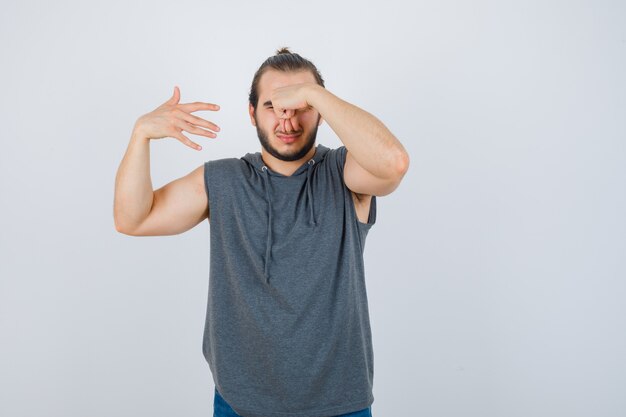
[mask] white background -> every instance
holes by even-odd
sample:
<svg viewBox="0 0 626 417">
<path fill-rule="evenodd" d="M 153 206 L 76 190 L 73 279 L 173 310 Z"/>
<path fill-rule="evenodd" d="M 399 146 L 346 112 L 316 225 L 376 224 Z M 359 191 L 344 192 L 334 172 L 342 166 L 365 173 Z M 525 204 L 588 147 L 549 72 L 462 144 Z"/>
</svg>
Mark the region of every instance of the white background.
<svg viewBox="0 0 626 417">
<path fill-rule="evenodd" d="M 286 46 L 317 64 L 331 92 L 377 116 L 404 143 L 412 161 L 401 187 L 378 201 L 378 218 L 368 237 L 365 256 L 375 358 L 373 415 L 447 417 L 626 416 L 626 184 L 626 5 L 619 1 L 466 1 L 385 2 L 344 1 L 292 2 L 111 1 L 3 2 L 0 18 L 0 60 L 0 414 L 4 417 L 212 416 L 213 382 L 201 349 L 208 285 L 208 222 L 184 234 L 167 237 L 130 237 L 116 232 L 113 221 L 114 179 L 136 119 L 170 98 L 175 84 L 181 88 L 181 102 L 206 101 L 221 104 L 222 111 L 197 113 L 222 126 L 218 140 L 190 135 L 204 147 L 199 153 L 169 137 L 151 144 L 151 173 L 155 189 L 191 171 L 205 161 L 261 150 L 247 113 L 247 96 L 254 71 L 279 47 Z M 333 148 L 342 145 L 327 124 L 321 125 L 317 142 Z"/>
</svg>

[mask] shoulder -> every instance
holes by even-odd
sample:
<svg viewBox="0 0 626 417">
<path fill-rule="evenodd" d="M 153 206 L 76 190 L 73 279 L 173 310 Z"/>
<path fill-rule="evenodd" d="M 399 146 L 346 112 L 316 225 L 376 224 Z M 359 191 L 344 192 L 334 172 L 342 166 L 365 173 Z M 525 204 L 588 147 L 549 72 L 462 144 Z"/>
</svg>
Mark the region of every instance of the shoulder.
<svg viewBox="0 0 626 417">
<path fill-rule="evenodd" d="M 330 169 L 336 173 L 336 181 L 341 184 L 341 188 L 348 192 L 358 218 L 363 223 L 367 223 L 369 217 L 371 212 L 373 195 L 367 194 L 356 193 L 346 186 L 344 178 L 344 170 L 347 154 L 347 148 L 343 145 L 333 149 L 330 149 L 325 153 L 323 161 Z"/>
<path fill-rule="evenodd" d="M 243 159 L 231 157 L 229 158 L 224 158 L 211 160 L 204 163 L 204 173 L 205 177 L 216 175 L 220 175 L 220 178 L 235 175 L 249 171 L 250 167 Z"/>
<path fill-rule="evenodd" d="M 211 191 L 217 191 L 231 188 L 245 176 L 246 168 L 246 163 L 238 158 L 223 158 L 206 161 L 197 173 L 199 182 L 205 190 L 208 196 L 211 196 Z"/>
<path fill-rule="evenodd" d="M 359 204 L 369 205 L 372 195 L 366 194 L 362 194 L 354 192 L 345 185 L 344 172 L 346 162 L 347 154 L 347 148 L 343 145 L 333 149 L 329 149 L 325 156 L 324 160 L 326 160 L 330 166 L 336 169 L 340 176 L 341 180 L 343 184 L 350 192 L 356 205 Z"/>
<path fill-rule="evenodd" d="M 236 169 L 242 167 L 247 164 L 243 160 L 239 158 L 229 157 L 230 158 L 225 158 L 210 160 L 204 163 L 205 167 L 217 168 L 222 169 Z"/>
<path fill-rule="evenodd" d="M 346 154 L 347 150 L 343 144 L 342 146 L 335 148 L 328 149 L 328 147 L 323 156 L 323 162 L 329 164 L 343 172 L 343 166 L 345 163 Z"/>
</svg>

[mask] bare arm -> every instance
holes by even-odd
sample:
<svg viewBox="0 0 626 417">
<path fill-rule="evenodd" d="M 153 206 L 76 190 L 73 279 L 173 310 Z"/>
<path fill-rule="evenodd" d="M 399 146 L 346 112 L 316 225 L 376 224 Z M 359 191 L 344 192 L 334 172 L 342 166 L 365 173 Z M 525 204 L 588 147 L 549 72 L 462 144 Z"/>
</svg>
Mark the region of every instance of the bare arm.
<svg viewBox="0 0 626 417">
<path fill-rule="evenodd" d="M 182 134 L 182 130 L 215 139 L 216 134 L 196 126 L 206 127 L 216 131 L 220 130 L 215 124 L 190 114 L 194 110 L 218 110 L 219 106 L 208 103 L 179 104 L 180 93 L 176 86 L 173 97 L 152 112 L 140 117 L 134 127 L 128 147 L 116 175 L 114 202 L 114 219 L 116 230 L 121 233 L 137 236 L 171 235 L 181 233 L 195 226 L 209 216 L 208 201 L 204 187 L 204 165 L 200 166 L 187 175 L 171 182 L 153 192 L 150 174 L 150 157 L 149 148 L 150 140 L 168 136 L 173 137 L 193 148 L 201 148 Z"/>
<path fill-rule="evenodd" d="M 404 147 L 379 119 L 368 112 L 339 98 L 326 89 L 314 83 L 303 83 L 282 87 L 274 90 L 271 99 L 275 111 L 280 120 L 281 128 L 289 122 L 296 109 L 311 106 L 316 109 L 337 135 L 347 149 L 346 160 L 344 168 L 344 179 L 346 186 L 360 198 L 367 195 L 383 196 L 389 194 L 397 188 L 409 168 L 409 156 Z"/>
<path fill-rule="evenodd" d="M 153 204 L 153 188 L 150 175 L 150 157 L 149 138 L 143 137 L 134 130 L 130 141 L 117 173 L 115 183 L 114 206 L 114 218 L 116 231 L 127 234 L 134 229 L 148 216 Z"/>
</svg>

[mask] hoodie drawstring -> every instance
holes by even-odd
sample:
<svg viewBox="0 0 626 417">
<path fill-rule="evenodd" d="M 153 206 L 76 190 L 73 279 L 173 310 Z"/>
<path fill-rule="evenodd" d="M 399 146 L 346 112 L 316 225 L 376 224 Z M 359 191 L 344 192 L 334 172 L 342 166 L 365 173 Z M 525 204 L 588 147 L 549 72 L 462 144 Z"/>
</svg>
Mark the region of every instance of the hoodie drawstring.
<svg viewBox="0 0 626 417">
<path fill-rule="evenodd" d="M 310 183 L 310 177 L 312 170 L 313 165 L 315 161 L 316 160 L 312 159 L 308 161 L 309 165 L 307 171 L 307 178 L 305 187 L 307 188 L 307 193 L 309 202 L 310 212 L 310 224 L 315 226 L 317 225 L 317 221 L 316 221 L 314 212 L 312 195 Z"/>
<path fill-rule="evenodd" d="M 270 187 L 270 180 L 267 166 L 263 165 L 261 168 L 265 178 L 265 192 L 268 205 L 268 222 L 265 259 L 264 270 L 264 274 L 266 283 L 269 283 L 269 270 L 272 242 L 272 211 Z M 317 223 L 313 206 L 313 201 L 311 187 L 310 183 L 311 179 L 312 168 L 315 163 L 315 159 L 310 159 L 308 163 L 306 184 L 305 185 L 307 194 L 308 202 L 310 208 L 309 213 L 310 213 L 309 224 L 317 227 Z"/>
<path fill-rule="evenodd" d="M 265 183 L 266 198 L 268 205 L 268 224 L 266 246 L 266 250 L 264 270 L 264 274 L 266 283 L 269 283 L 269 259 L 271 254 L 272 236 L 272 226 L 271 228 L 272 220 L 272 210 L 270 193 L 269 189 L 270 185 L 270 181 L 268 171 L 268 166 L 263 165 L 261 169 L 265 175 L 266 185 Z"/>
</svg>

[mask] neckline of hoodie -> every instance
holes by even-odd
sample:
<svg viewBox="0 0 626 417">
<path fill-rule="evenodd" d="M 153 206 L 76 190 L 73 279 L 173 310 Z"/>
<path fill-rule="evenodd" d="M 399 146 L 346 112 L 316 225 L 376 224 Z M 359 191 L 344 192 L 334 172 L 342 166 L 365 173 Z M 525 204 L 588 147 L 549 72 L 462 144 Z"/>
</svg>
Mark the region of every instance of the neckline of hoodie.
<svg viewBox="0 0 626 417">
<path fill-rule="evenodd" d="M 273 171 L 268 167 L 265 165 L 268 174 L 278 178 L 283 178 L 287 179 L 294 178 L 298 177 L 303 174 L 306 174 L 308 167 L 303 168 L 302 170 L 302 166 L 300 167 L 290 175 L 289 176 Z M 311 163 L 307 162 L 304 164 L 307 165 Z M 264 169 L 261 167 L 260 172 Z"/>
<path fill-rule="evenodd" d="M 261 166 L 256 167 L 259 171 L 263 172 L 263 166 L 265 166 L 268 174 L 278 178 L 289 178 L 296 177 L 308 171 L 310 165 L 314 165 L 320 162 L 321 159 L 323 159 L 323 152 L 322 148 L 325 148 L 325 146 L 321 144 L 317 144 L 315 148 L 316 149 L 314 155 L 310 159 L 306 161 L 299 167 L 290 175 L 288 176 L 272 170 L 265 163 L 262 158 L 262 153 L 257 151 L 254 155 L 258 158 L 258 162 Z M 311 163 L 312 159 L 315 162 Z"/>
</svg>

